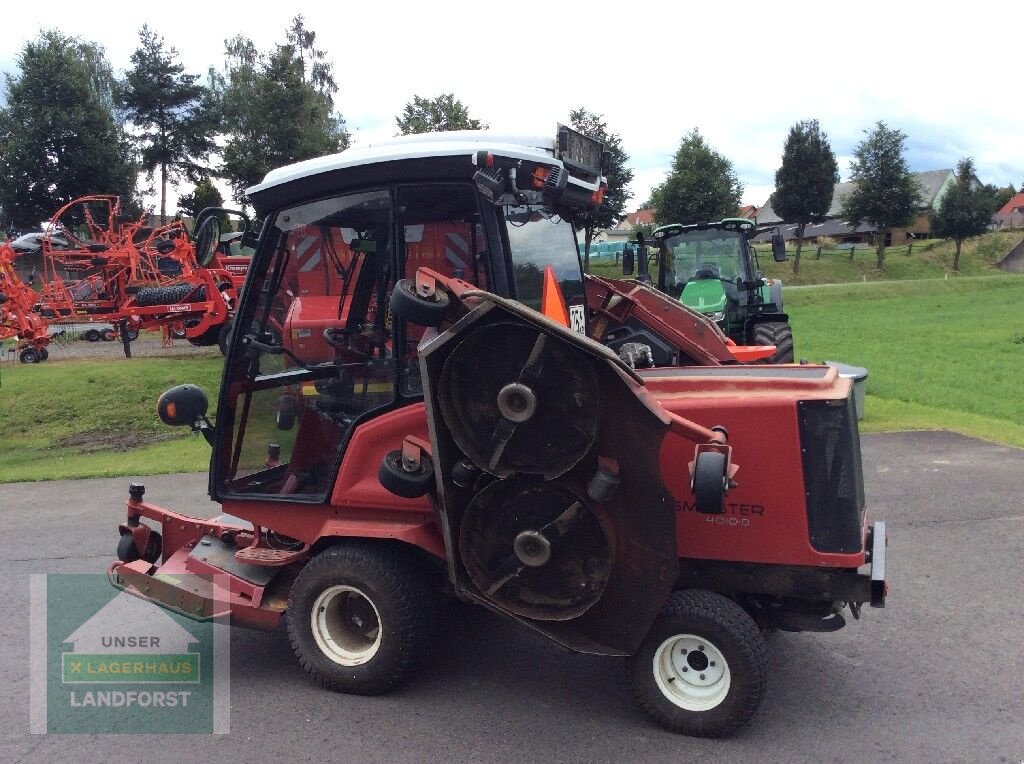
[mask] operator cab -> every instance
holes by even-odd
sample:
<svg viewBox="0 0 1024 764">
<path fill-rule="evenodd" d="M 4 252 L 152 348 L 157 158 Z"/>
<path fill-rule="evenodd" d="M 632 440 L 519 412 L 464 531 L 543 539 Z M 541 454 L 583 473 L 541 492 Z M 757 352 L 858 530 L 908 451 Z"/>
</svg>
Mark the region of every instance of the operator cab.
<svg viewBox="0 0 1024 764">
<path fill-rule="evenodd" d="M 590 202 L 604 191 L 600 170 L 574 162 L 555 140 L 513 143 L 475 132 L 443 134 L 443 140 L 419 136 L 413 151 L 407 139 L 358 149 L 276 171 L 249 193 L 259 216 L 265 220 L 238 311 L 218 406 L 210 489 L 212 498 L 326 502 L 342 455 L 356 427 L 366 420 L 423 400 L 416 349 L 424 329 L 395 319 L 389 305 L 395 283 L 425 267 L 540 309 L 546 273 L 554 275 L 575 330 L 586 333 L 584 280 L 571 218 L 574 205 Z"/>
</svg>

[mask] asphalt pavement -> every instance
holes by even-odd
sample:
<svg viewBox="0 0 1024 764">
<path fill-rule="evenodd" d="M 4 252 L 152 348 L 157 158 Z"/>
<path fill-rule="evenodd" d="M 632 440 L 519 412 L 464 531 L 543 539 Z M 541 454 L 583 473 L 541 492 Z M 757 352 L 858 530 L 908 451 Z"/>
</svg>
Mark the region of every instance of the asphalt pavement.
<svg viewBox="0 0 1024 764">
<path fill-rule="evenodd" d="M 1021 647 L 1024 583 L 1024 451 L 947 433 L 902 433 L 863 436 L 866 489 L 872 517 L 888 521 L 890 598 L 885 610 L 865 609 L 862 619 L 833 634 L 778 634 L 770 641 L 771 677 L 768 694 L 755 720 L 732 739 L 713 741 L 692 739 L 661 731 L 636 708 L 626 687 L 623 660 L 571 655 L 526 630 L 478 608 L 453 609 L 434 659 L 404 688 L 380 699 L 336 695 L 313 686 L 298 666 L 282 629 L 269 634 L 237 630 L 232 634 L 230 735 L 106 736 L 32 735 L 29 731 L 29 574 L 102 571 L 113 557 L 128 479 L 65 481 L 0 486 L 0 599 L 9 609 L 0 626 L 0 761 L 260 761 L 288 760 L 381 761 L 561 761 L 1010 762 L 1024 761 L 1024 651 Z M 205 475 L 146 477 L 148 500 L 209 517 L 218 508 L 205 497 Z"/>
</svg>

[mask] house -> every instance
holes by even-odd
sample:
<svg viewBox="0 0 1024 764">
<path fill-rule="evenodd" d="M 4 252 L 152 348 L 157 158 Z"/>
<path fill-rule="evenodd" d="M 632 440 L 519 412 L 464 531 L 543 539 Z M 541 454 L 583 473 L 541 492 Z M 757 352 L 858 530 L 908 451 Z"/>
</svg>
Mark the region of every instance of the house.
<svg viewBox="0 0 1024 764">
<path fill-rule="evenodd" d="M 921 198 L 917 216 L 909 226 L 888 231 L 886 235 L 888 244 L 902 244 L 914 238 L 927 238 L 930 234 L 930 213 L 936 210 L 945 192 L 957 180 L 952 168 L 912 173 L 921 191 Z M 833 194 L 832 202 L 824 220 L 818 224 L 808 224 L 804 233 L 804 240 L 814 242 L 821 236 L 844 242 L 869 242 L 877 232 L 872 224 L 842 220 L 842 208 L 844 200 L 855 187 L 853 181 L 836 184 Z M 759 225 L 783 223 L 782 219 L 772 210 L 770 197 L 757 214 L 756 221 Z M 792 224 L 784 224 L 779 227 L 787 241 L 795 238 L 797 226 Z M 766 240 L 770 233 L 766 233 L 756 238 Z M 975 177 L 972 183 L 981 184 Z"/>
<path fill-rule="evenodd" d="M 737 212 L 737 217 L 752 220 L 756 219 L 760 208 L 754 205 L 744 205 L 739 208 Z"/>
<path fill-rule="evenodd" d="M 997 228 L 1013 228 L 1024 227 L 1024 191 L 1014 195 L 993 217 L 993 222 Z"/>
<path fill-rule="evenodd" d="M 634 230 L 637 225 L 653 226 L 654 222 L 654 208 L 645 208 L 627 214 L 625 218 L 612 228 L 602 231 L 595 237 L 595 241 L 616 242 L 624 242 L 634 238 Z"/>
</svg>

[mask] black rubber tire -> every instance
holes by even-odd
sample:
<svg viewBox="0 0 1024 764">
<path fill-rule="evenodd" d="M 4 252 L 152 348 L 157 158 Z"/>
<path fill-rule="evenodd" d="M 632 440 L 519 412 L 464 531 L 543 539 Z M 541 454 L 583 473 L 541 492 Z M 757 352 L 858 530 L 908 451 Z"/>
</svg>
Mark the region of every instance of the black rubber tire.
<svg viewBox="0 0 1024 764">
<path fill-rule="evenodd" d="M 402 279 L 397 282 L 391 296 L 390 308 L 393 316 L 419 326 L 436 327 L 442 324 L 448 312 L 449 302 L 448 294 L 442 289 L 436 290 L 433 299 L 424 298 L 418 295 L 415 288 L 415 281 L 411 279 Z"/>
<path fill-rule="evenodd" d="M 91 328 L 87 330 L 83 334 L 84 339 L 90 342 L 95 342 L 101 340 L 101 335 L 99 329 Z"/>
<path fill-rule="evenodd" d="M 400 497 L 407 498 L 416 498 L 426 495 L 434 486 L 434 472 L 431 460 L 425 455 L 421 456 L 419 470 L 415 472 L 408 472 L 402 468 L 402 453 L 399 449 L 386 454 L 380 466 L 378 475 L 381 485 L 390 492 Z"/>
<path fill-rule="evenodd" d="M 761 362 L 763 363 L 779 364 L 781 363 L 794 363 L 794 344 L 792 328 L 789 323 L 781 322 L 767 322 L 754 325 L 754 344 L 761 345 L 776 345 L 776 353 Z"/>
<path fill-rule="evenodd" d="M 186 299 L 195 289 L 195 285 L 187 284 L 178 284 L 164 287 L 146 287 L 138 290 L 135 295 L 135 304 L 141 307 L 149 307 L 163 305 L 170 305 L 179 303 Z M 193 299 L 197 301 L 205 298 L 205 290 L 201 290 L 203 294 L 202 296 L 197 292 Z"/>
<path fill-rule="evenodd" d="M 694 486 L 695 504 L 699 511 L 708 514 L 721 514 L 724 510 L 724 497 L 726 458 L 724 454 L 716 451 L 706 451 L 699 454 L 695 463 Z"/>
<path fill-rule="evenodd" d="M 217 343 L 223 357 L 227 355 L 227 354 L 231 339 L 231 333 L 233 326 L 233 320 L 230 318 L 219 327 Z"/>
<path fill-rule="evenodd" d="M 173 339 L 183 340 L 182 339 L 187 339 L 185 330 L 183 328 L 179 330 L 172 328 L 168 330 L 170 335 Z"/>
<path fill-rule="evenodd" d="M 30 364 L 38 363 L 41 359 L 39 353 L 33 348 L 28 347 L 21 350 L 19 354 L 19 360 L 21 363 Z"/>
<path fill-rule="evenodd" d="M 629 667 L 632 689 L 639 704 L 647 714 L 664 727 L 672 731 L 698 737 L 722 737 L 732 734 L 754 716 L 763 698 L 767 686 L 768 666 L 767 648 L 761 631 L 749 614 L 735 602 L 719 594 L 703 590 L 674 591 L 658 616 L 637 653 L 630 658 Z M 706 639 L 722 653 L 728 665 L 730 680 L 728 692 L 719 704 L 705 711 L 687 710 L 670 700 L 659 688 L 655 679 L 654 656 L 659 646 L 672 635 L 689 634 Z"/>
<path fill-rule="evenodd" d="M 139 339 L 140 333 L 138 329 L 130 328 L 125 333 L 130 343 Z"/>
<path fill-rule="evenodd" d="M 113 341 L 118 336 L 114 329 L 110 328 L 102 330 L 100 334 L 103 341 Z"/>
<path fill-rule="evenodd" d="M 207 347 L 217 345 L 222 324 L 218 324 L 210 327 L 200 335 L 192 338 L 188 338 L 188 342 L 194 346 L 201 347 Z"/>
<path fill-rule="evenodd" d="M 409 552 L 385 544 L 353 540 L 344 541 L 312 558 L 295 580 L 290 591 L 286 613 L 286 622 L 289 639 L 302 667 L 322 686 L 329 690 L 361 695 L 384 694 L 406 679 L 422 660 L 432 640 L 437 618 L 437 594 L 430 585 L 427 573 Z M 331 586 L 346 585 L 355 588 L 371 602 L 378 614 L 381 642 L 372 657 L 358 665 L 345 666 L 329 657 L 318 645 L 313 634 L 313 609 L 319 596 Z"/>
<path fill-rule="evenodd" d="M 38 350 L 39 360 L 44 361 L 48 360 L 49 354 L 47 348 L 41 348 Z"/>
</svg>

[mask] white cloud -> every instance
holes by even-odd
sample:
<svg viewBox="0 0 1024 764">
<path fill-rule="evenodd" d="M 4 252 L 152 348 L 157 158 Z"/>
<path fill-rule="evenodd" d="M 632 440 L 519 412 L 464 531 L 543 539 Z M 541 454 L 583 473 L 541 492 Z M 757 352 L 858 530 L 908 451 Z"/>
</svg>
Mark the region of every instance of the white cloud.
<svg viewBox="0 0 1024 764">
<path fill-rule="evenodd" d="M 43 28 L 56 25 L 104 45 L 116 70 L 127 68 L 139 26 L 147 22 L 179 49 L 188 68 L 196 73 L 222 64 L 223 39 L 241 31 L 264 49 L 280 39 L 291 16 L 301 11 L 335 64 L 339 108 L 356 136 L 372 138 L 395 133 L 394 118 L 413 94 L 455 93 L 475 116 L 502 130 L 549 133 L 577 105 L 604 114 L 611 128 L 620 133 L 635 170 L 634 203 L 640 203 L 661 179 L 682 136 L 695 125 L 713 146 L 732 161 L 745 188 L 744 201 L 761 205 L 768 196 L 788 128 L 796 120 L 817 117 L 832 139 L 844 180 L 852 147 L 878 119 L 907 131 L 912 170 L 952 167 L 963 154 L 974 155 L 982 181 L 1020 184 L 1024 176 L 1024 143 L 1020 139 L 1021 109 L 1015 79 L 1023 15 L 1018 6 L 987 0 L 956 6 L 903 4 L 873 0 L 833 3 L 738 3 L 725 8 L 687 3 L 632 2 L 628 5 L 588 2 L 493 4 L 469 2 L 243 6 L 185 1 L 157 13 L 154 6 L 126 6 L 101 14 L 78 3 L 18 4 L 5 9 L 3 63 L 12 60 L 23 42 Z"/>
</svg>

